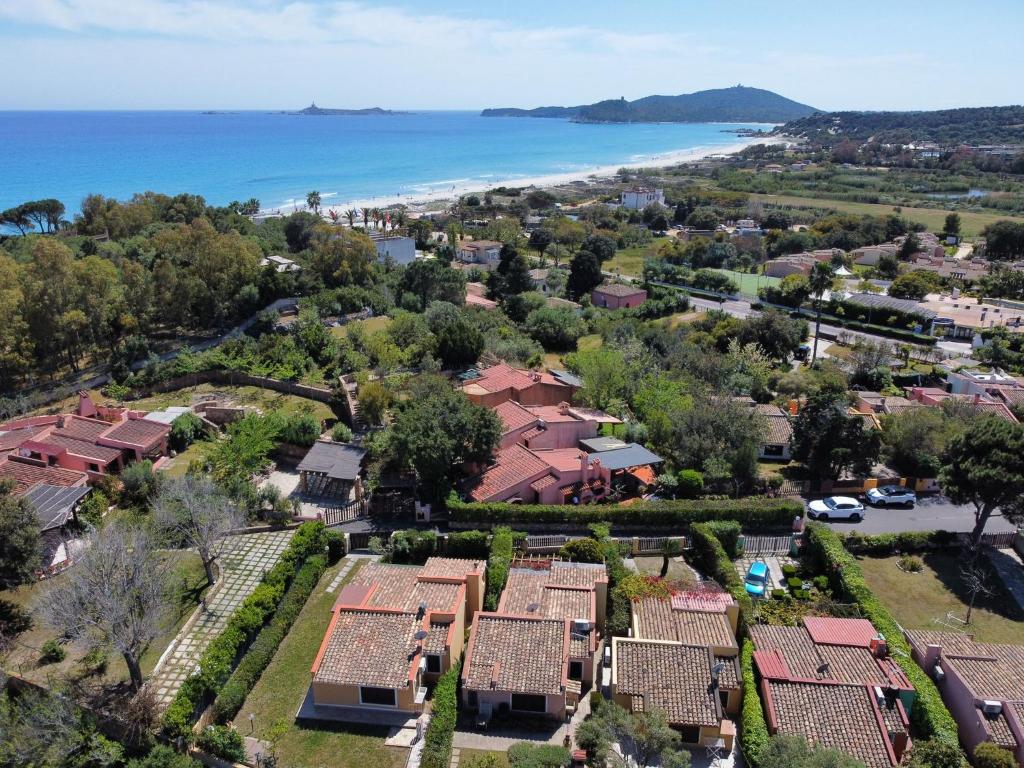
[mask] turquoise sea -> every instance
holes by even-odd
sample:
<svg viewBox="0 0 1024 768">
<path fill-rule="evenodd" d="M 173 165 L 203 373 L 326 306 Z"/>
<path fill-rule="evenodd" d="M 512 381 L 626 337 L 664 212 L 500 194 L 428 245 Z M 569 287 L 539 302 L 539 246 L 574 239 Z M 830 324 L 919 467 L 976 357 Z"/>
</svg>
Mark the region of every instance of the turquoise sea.
<svg viewBox="0 0 1024 768">
<path fill-rule="evenodd" d="M 86 194 L 95 193 L 122 199 L 142 191 L 198 193 L 214 204 L 257 197 L 265 208 L 287 207 L 313 189 L 319 190 L 326 205 L 379 196 L 415 195 L 475 185 L 490 186 L 543 175 L 577 172 L 608 165 L 626 165 L 671 151 L 720 148 L 737 143 L 735 128 L 767 126 L 727 124 L 657 124 L 601 125 L 579 124 L 560 119 L 484 118 L 473 112 L 427 112 L 374 116 L 306 116 L 256 112 L 214 113 L 165 111 L 55 112 L 0 112 L 0 210 L 30 199 L 55 197 L 75 211 Z"/>
</svg>

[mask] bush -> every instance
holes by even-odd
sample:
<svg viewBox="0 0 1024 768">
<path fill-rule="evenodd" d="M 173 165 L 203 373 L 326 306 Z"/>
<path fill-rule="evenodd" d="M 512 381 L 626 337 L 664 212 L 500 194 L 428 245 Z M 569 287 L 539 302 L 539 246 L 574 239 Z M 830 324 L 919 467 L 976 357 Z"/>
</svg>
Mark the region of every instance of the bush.
<svg viewBox="0 0 1024 768">
<path fill-rule="evenodd" d="M 171 448 L 179 452 L 185 449 L 204 434 L 204 425 L 201 419 L 192 412 L 186 412 L 174 419 L 171 424 L 171 429 L 169 437 L 169 443 Z"/>
<path fill-rule="evenodd" d="M 446 555 L 454 558 L 479 559 L 486 559 L 488 555 L 488 535 L 485 531 L 473 530 L 469 531 L 453 532 L 448 535 L 446 545 Z"/>
<path fill-rule="evenodd" d="M 304 447 L 311 447 L 320 436 L 322 426 L 319 420 L 308 414 L 294 414 L 286 417 L 281 427 L 278 437 L 278 441 Z"/>
<path fill-rule="evenodd" d="M 594 538 L 599 538 L 604 555 L 609 584 L 609 596 L 606 620 L 607 634 L 615 636 L 627 636 L 631 623 L 631 600 L 629 594 L 629 579 L 634 573 L 625 567 L 622 554 L 617 543 L 609 537 L 607 525 L 599 526 L 594 525 Z"/>
<path fill-rule="evenodd" d="M 12 640 L 18 635 L 32 628 L 32 621 L 31 614 L 18 604 L 0 597 L 0 653 L 4 648 L 4 642 Z"/>
<path fill-rule="evenodd" d="M 1012 752 L 991 742 L 981 742 L 975 749 L 973 755 L 973 763 L 976 768 L 1016 768 L 1017 764 Z"/>
<path fill-rule="evenodd" d="M 351 441 L 353 436 L 352 430 L 343 422 L 338 422 L 333 426 L 331 436 L 333 441 L 347 443 Z"/>
<path fill-rule="evenodd" d="M 126 768 L 200 768 L 202 764 L 185 755 L 179 754 L 170 747 L 163 745 L 156 745 L 145 757 L 129 760 Z"/>
<path fill-rule="evenodd" d="M 213 718 L 220 723 L 226 723 L 234 717 L 268 665 L 326 569 L 327 559 L 321 555 L 315 555 L 308 558 L 294 578 L 270 623 L 262 629 L 218 694 L 213 705 Z"/>
<path fill-rule="evenodd" d="M 748 639 L 743 641 L 741 652 L 741 668 L 743 683 L 742 724 L 740 738 L 741 747 L 747 764 L 753 768 L 761 768 L 761 758 L 768 746 L 770 738 L 768 728 L 753 669 L 753 643 Z"/>
<path fill-rule="evenodd" d="M 674 528 L 700 522 L 719 520 L 734 520 L 747 529 L 789 527 L 794 517 L 803 514 L 803 506 L 798 502 L 786 499 L 754 498 L 714 500 L 681 500 L 641 503 L 629 506 L 611 505 L 524 505 L 495 502 L 465 503 L 453 495 L 447 501 L 451 522 L 484 526 L 518 524 L 569 524 L 582 526 L 603 521 L 612 524 Z"/>
<path fill-rule="evenodd" d="M 196 739 L 198 746 L 205 751 L 217 757 L 234 762 L 242 762 L 246 757 L 242 734 L 230 727 L 222 725 L 211 725 L 201 730 Z"/>
<path fill-rule="evenodd" d="M 604 562 L 604 557 L 600 544 L 592 538 L 585 538 L 568 541 L 560 550 L 558 555 L 564 559 L 584 563 L 600 563 Z"/>
<path fill-rule="evenodd" d="M 775 588 L 771 590 L 771 596 L 776 599 L 782 599 L 786 597 L 787 593 L 785 589 Z"/>
<path fill-rule="evenodd" d="M 798 569 L 796 565 L 791 563 L 787 563 L 782 565 L 781 569 L 783 574 L 787 579 L 793 577 L 797 575 Z"/>
<path fill-rule="evenodd" d="M 692 469 L 684 469 L 679 472 L 676 477 L 677 485 L 677 493 L 680 498 L 687 499 L 692 499 L 697 497 L 704 491 L 704 480 L 702 472 Z"/>
<path fill-rule="evenodd" d="M 897 623 L 887 609 L 868 587 L 860 567 L 854 557 L 844 548 L 841 540 L 835 532 L 821 524 L 812 523 L 807 526 L 806 551 L 816 570 L 829 574 L 831 586 L 839 599 L 857 603 L 862 613 L 887 640 L 893 659 L 897 662 L 916 691 L 916 698 L 911 711 L 912 723 L 924 737 L 937 740 L 945 744 L 956 746 L 958 742 L 957 725 L 944 704 L 934 683 L 921 667 L 912 660 L 910 647 Z"/>
<path fill-rule="evenodd" d="M 333 565 L 339 561 L 345 554 L 345 542 L 344 537 L 339 531 L 327 531 L 326 535 L 327 551 L 327 561 L 328 565 Z"/>
<path fill-rule="evenodd" d="M 389 562 L 401 564 L 424 564 L 428 558 L 434 555 L 437 550 L 437 534 L 432 531 L 421 531 L 414 529 L 396 531 L 392 537 L 388 558 Z"/>
<path fill-rule="evenodd" d="M 424 745 L 420 764 L 422 768 L 449 768 L 451 757 L 453 736 L 457 721 L 457 691 L 461 665 L 461 661 L 455 663 L 438 680 L 434 693 L 432 716 L 424 737 Z"/>
<path fill-rule="evenodd" d="M 129 504 L 144 504 L 154 492 L 157 480 L 154 474 L 152 462 L 147 460 L 131 463 L 121 472 L 120 477 L 123 487 L 121 494 L 122 501 Z"/>
<path fill-rule="evenodd" d="M 828 577 L 824 575 L 820 575 L 813 578 L 812 582 L 818 590 L 823 591 L 827 589 L 829 584 Z"/>
<path fill-rule="evenodd" d="M 710 531 L 719 541 L 729 558 L 735 559 L 741 556 L 741 548 L 739 544 L 739 540 L 742 530 L 739 523 L 731 520 L 719 520 L 709 522 L 705 524 L 706 530 Z"/>
<path fill-rule="evenodd" d="M 506 582 L 513 554 L 513 538 L 512 531 L 507 528 L 498 528 L 493 533 L 487 567 L 487 580 L 484 607 L 486 611 L 495 611 Z"/>
<path fill-rule="evenodd" d="M 857 553 L 880 557 L 888 556 L 900 552 L 915 552 L 952 546 L 956 544 L 956 533 L 937 529 L 936 531 L 913 531 L 872 535 L 864 535 L 854 531 L 847 533 L 843 540 L 847 549 Z"/>
<path fill-rule="evenodd" d="M 89 674 L 101 674 L 106 670 L 108 663 L 108 659 L 107 652 L 102 647 L 96 647 L 87 652 L 80 662 Z"/>
<path fill-rule="evenodd" d="M 921 558 L 913 555 L 903 555 L 898 558 L 898 564 L 901 569 L 907 572 L 914 573 L 918 573 L 922 571 L 924 567 L 924 564 Z"/>
<path fill-rule="evenodd" d="M 62 662 L 66 657 L 66 652 L 62 645 L 55 639 L 51 638 L 42 644 L 39 662 L 42 665 Z"/>
<path fill-rule="evenodd" d="M 914 743 L 907 768 L 966 768 L 964 757 L 958 746 L 949 744 L 934 740 L 919 740 Z"/>
<path fill-rule="evenodd" d="M 569 765 L 571 758 L 569 750 L 562 746 L 550 744 L 534 744 L 527 742 L 521 742 L 512 745 L 507 751 L 507 756 L 510 768 L 561 768 Z"/>
<path fill-rule="evenodd" d="M 786 580 L 787 585 L 790 590 L 797 590 L 802 588 L 803 584 L 802 578 L 795 577 L 791 577 Z"/>
</svg>

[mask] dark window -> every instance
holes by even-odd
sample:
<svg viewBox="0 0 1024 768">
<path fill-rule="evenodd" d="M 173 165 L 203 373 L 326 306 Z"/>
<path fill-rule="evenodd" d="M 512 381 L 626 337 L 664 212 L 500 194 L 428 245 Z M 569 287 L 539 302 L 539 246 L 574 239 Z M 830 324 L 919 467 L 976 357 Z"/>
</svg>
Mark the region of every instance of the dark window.
<svg viewBox="0 0 1024 768">
<path fill-rule="evenodd" d="M 697 726 L 683 726 L 678 729 L 681 737 L 681 741 L 686 744 L 698 744 L 700 739 L 700 728 Z"/>
<path fill-rule="evenodd" d="M 764 445 L 763 452 L 765 456 L 782 456 L 784 452 L 784 445 L 774 444 L 772 445 Z"/>
<path fill-rule="evenodd" d="M 478 706 L 478 693 L 474 690 L 470 690 L 468 694 L 468 702 L 470 707 L 474 708 Z"/>
<path fill-rule="evenodd" d="M 426 671 L 429 673 L 441 673 L 442 667 L 441 656 L 434 654 L 426 654 Z"/>
<path fill-rule="evenodd" d="M 361 703 L 366 704 L 384 706 L 396 706 L 396 693 L 394 689 L 367 687 L 361 687 L 360 690 Z"/>
<path fill-rule="evenodd" d="M 580 661 L 571 661 L 569 665 L 569 678 L 573 680 L 582 680 L 583 674 L 583 663 Z"/>
<path fill-rule="evenodd" d="M 724 709 L 728 707 L 729 692 L 727 691 L 720 690 L 719 695 L 722 708 Z"/>
<path fill-rule="evenodd" d="M 100 469 L 98 464 L 94 463 L 89 463 L 88 466 L 88 470 L 95 473 L 99 473 Z"/>
<path fill-rule="evenodd" d="M 543 713 L 546 712 L 546 697 L 542 695 L 514 694 L 511 697 L 511 709 L 517 711 Z"/>
</svg>

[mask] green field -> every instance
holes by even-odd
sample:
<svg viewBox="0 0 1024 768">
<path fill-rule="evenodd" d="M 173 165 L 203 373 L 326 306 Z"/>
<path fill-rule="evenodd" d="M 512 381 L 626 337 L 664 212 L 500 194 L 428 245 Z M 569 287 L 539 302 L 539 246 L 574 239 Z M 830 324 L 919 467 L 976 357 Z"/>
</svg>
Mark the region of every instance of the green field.
<svg viewBox="0 0 1024 768">
<path fill-rule="evenodd" d="M 735 272 L 737 271 L 722 269 L 715 269 L 714 271 L 724 275 L 734 280 L 738 284 L 740 293 L 752 296 L 757 296 L 759 288 L 766 286 L 779 284 L 782 279 L 758 274 Z"/>
<path fill-rule="evenodd" d="M 614 257 L 603 265 L 603 269 L 608 272 L 614 272 L 618 270 L 621 275 L 640 276 L 643 270 L 643 263 L 646 258 L 656 256 L 658 250 L 663 244 L 673 239 L 668 237 L 655 238 L 649 245 L 631 247 L 617 251 Z"/>
<path fill-rule="evenodd" d="M 946 215 L 954 212 L 960 214 L 963 237 L 977 237 L 987 225 L 1000 220 L 1013 219 L 1019 221 L 1024 221 L 1018 217 L 993 213 L 984 213 L 901 206 L 899 213 L 905 218 L 924 225 L 930 231 L 937 232 L 942 230 Z M 818 198 L 788 195 L 753 194 L 750 198 L 769 204 L 808 208 L 832 208 L 841 212 L 863 215 L 867 214 L 883 217 L 896 212 L 892 205 L 851 202 L 826 198 Z"/>
</svg>

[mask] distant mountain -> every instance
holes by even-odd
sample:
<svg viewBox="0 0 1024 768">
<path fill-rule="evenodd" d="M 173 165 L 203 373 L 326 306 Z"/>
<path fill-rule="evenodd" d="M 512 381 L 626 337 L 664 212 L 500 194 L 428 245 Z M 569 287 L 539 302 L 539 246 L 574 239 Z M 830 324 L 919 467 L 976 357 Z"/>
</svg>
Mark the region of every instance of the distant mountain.
<svg viewBox="0 0 1024 768">
<path fill-rule="evenodd" d="M 313 102 L 309 107 L 296 111 L 285 111 L 280 114 L 297 115 L 330 116 L 377 115 L 385 115 L 404 114 L 404 113 L 387 110 L 377 107 L 361 109 L 336 109 L 319 107 Z"/>
<path fill-rule="evenodd" d="M 828 146 L 847 140 L 862 142 L 870 139 L 882 143 L 903 144 L 926 141 L 947 145 L 962 144 L 1024 144 L 1024 106 L 1004 106 L 912 112 L 837 112 L 816 114 L 791 121 L 777 129 L 778 133 L 801 137 Z"/>
<path fill-rule="evenodd" d="M 498 116 L 566 118 L 581 122 L 764 122 L 783 123 L 814 114 L 818 110 L 766 90 L 740 86 L 708 90 L 674 96 L 648 96 L 631 102 L 624 99 L 600 101 L 594 104 L 571 107 L 541 107 L 534 109 L 495 108 L 483 110 L 482 115 L 488 117 Z"/>
</svg>

